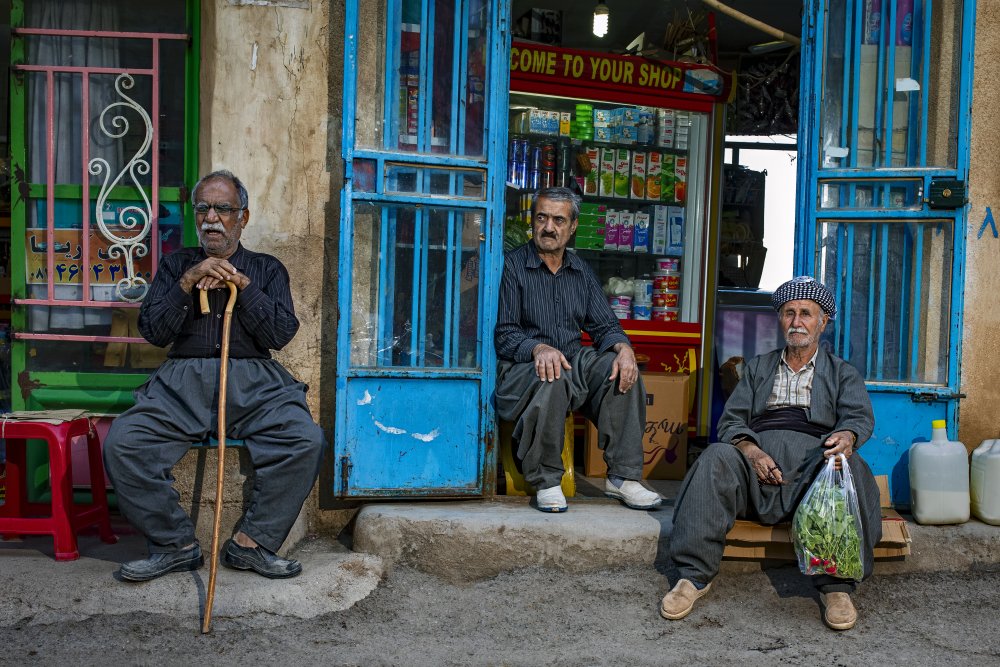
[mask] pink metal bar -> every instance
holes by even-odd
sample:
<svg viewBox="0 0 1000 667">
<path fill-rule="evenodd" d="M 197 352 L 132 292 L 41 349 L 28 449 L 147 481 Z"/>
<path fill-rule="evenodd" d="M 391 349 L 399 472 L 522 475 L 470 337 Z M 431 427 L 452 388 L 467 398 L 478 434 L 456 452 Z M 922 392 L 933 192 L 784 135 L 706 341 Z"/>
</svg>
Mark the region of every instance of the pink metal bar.
<svg viewBox="0 0 1000 667">
<path fill-rule="evenodd" d="M 47 243 L 46 251 L 47 263 L 47 296 L 50 301 L 54 299 L 55 254 L 54 249 L 54 203 L 55 167 L 54 144 L 54 72 L 48 72 L 46 78 L 46 156 L 46 169 L 47 189 L 46 196 L 47 208 L 46 221 L 47 229 L 46 233 Z"/>
<path fill-rule="evenodd" d="M 81 342 L 109 342 L 132 343 L 149 343 L 145 339 L 138 337 L 89 336 L 61 334 L 39 334 L 15 332 L 13 336 L 17 339 L 28 340 L 51 340 Z"/>
<path fill-rule="evenodd" d="M 13 69 L 24 71 L 51 72 L 70 73 L 113 74 L 118 74 L 125 73 L 139 75 L 152 75 L 154 71 L 148 68 L 130 68 L 98 67 L 70 66 L 15 65 L 11 65 Z"/>
<path fill-rule="evenodd" d="M 152 84 L 151 119 L 153 126 L 152 130 L 151 159 L 151 187 L 152 191 L 151 214 L 151 227 L 149 240 L 151 253 L 151 264 L 153 272 L 159 264 L 159 251 L 160 239 L 158 230 L 159 206 L 158 189 L 159 182 L 158 159 L 159 149 L 159 67 L 160 63 L 159 42 L 156 38 L 152 40 L 152 47 L 153 79 Z"/>
<path fill-rule="evenodd" d="M 188 40 L 190 35 L 178 33 L 119 32 L 111 31 L 101 31 L 58 29 L 17 28 L 12 31 L 15 35 L 67 36 L 110 38 L 157 39 Z"/>
<path fill-rule="evenodd" d="M 89 239 L 90 217 L 90 176 L 88 167 L 90 158 L 89 148 L 90 146 L 89 135 L 90 107 L 89 88 L 90 81 L 88 72 L 83 72 L 81 79 L 82 94 L 81 133 L 81 149 L 82 163 L 81 167 L 82 183 L 82 260 L 81 265 L 83 289 L 83 303 L 88 305 L 91 301 L 90 280 L 90 244 Z"/>
<path fill-rule="evenodd" d="M 13 303 L 17 305 L 49 305 L 66 306 L 83 307 L 80 301 L 54 299 L 50 300 L 46 299 L 19 299 L 13 299 Z M 93 300 L 85 307 L 100 308 L 137 308 L 141 307 L 141 302 L 136 302 L 98 301 Z"/>
</svg>

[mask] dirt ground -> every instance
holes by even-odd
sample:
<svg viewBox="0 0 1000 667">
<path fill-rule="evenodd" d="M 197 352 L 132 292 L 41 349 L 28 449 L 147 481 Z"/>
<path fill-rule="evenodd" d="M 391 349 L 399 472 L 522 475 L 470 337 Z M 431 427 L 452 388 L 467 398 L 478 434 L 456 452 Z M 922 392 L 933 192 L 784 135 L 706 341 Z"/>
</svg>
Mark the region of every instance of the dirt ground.
<svg viewBox="0 0 1000 667">
<path fill-rule="evenodd" d="M 198 619 L 144 614 L 116 615 L 114 611 L 82 621 L 44 625 L 27 622 L 0 628 L 1 664 L 23 665 L 244 664 L 249 657 L 261 664 L 316 665 L 718 665 L 723 663 L 758 665 L 1000 665 L 1000 616 L 997 612 L 1000 567 L 968 572 L 874 577 L 855 596 L 861 619 L 854 630 L 837 634 L 820 625 L 818 599 L 808 582 L 791 567 L 719 577 L 713 590 L 684 621 L 667 622 L 656 611 L 668 581 L 654 569 L 621 569 L 592 574 L 573 574 L 530 568 L 469 585 L 453 585 L 410 569 L 397 569 L 368 597 L 346 611 L 264 629 L 247 627 L 238 619 L 216 619 L 212 636 L 198 634 Z"/>
</svg>

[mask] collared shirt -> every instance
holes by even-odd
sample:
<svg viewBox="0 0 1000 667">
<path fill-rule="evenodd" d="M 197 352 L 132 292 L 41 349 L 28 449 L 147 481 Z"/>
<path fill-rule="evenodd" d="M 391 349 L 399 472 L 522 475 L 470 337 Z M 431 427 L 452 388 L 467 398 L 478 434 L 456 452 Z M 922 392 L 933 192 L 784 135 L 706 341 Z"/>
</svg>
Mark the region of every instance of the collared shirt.
<svg viewBox="0 0 1000 667">
<path fill-rule="evenodd" d="M 532 350 L 539 344 L 551 345 L 571 360 L 581 348 L 581 329 L 589 333 L 596 351 L 605 352 L 618 343 L 629 343 L 603 292 L 596 276 L 587 264 L 572 252 L 564 252 L 562 265 L 554 275 L 539 256 L 533 241 L 508 253 L 505 259 L 500 289 L 498 315 L 494 339 L 498 359 L 519 362 L 532 361 Z"/>
<path fill-rule="evenodd" d="M 789 407 L 810 408 L 812 383 L 815 368 L 816 354 L 797 372 L 793 371 L 787 363 L 785 350 L 782 351 L 772 390 L 767 402 L 768 408 Z"/>
<path fill-rule="evenodd" d="M 186 271 L 207 258 L 203 248 L 182 248 L 163 258 L 139 312 L 138 329 L 147 341 L 160 347 L 172 346 L 168 358 L 205 358 L 221 356 L 223 313 L 229 297 L 228 288 L 213 289 L 209 294 L 210 315 L 201 315 L 197 287 L 189 295 L 179 285 L 180 278 Z M 238 293 L 231 324 L 229 357 L 234 358 L 271 358 L 270 350 L 282 349 L 294 336 L 300 324 L 294 314 L 287 270 L 276 257 L 247 250 L 241 244 L 228 260 L 239 272 L 250 278 L 250 284 Z"/>
</svg>

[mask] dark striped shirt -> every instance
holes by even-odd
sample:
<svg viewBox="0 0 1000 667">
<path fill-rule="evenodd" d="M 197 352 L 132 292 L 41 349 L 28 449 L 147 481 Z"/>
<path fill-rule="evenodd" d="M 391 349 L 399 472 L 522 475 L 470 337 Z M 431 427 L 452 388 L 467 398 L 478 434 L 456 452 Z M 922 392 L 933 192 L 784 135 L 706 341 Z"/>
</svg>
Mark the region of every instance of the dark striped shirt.
<svg viewBox="0 0 1000 667">
<path fill-rule="evenodd" d="M 221 353 L 222 317 L 229 294 L 227 287 L 209 292 L 210 315 L 201 315 L 197 287 L 188 295 L 179 285 L 179 280 L 186 271 L 208 257 L 201 247 L 181 249 L 163 258 L 140 309 L 138 327 L 143 337 L 151 343 L 160 347 L 173 346 L 167 356 L 174 358 L 194 358 L 219 357 Z M 241 244 L 228 260 L 236 269 L 250 279 L 250 284 L 238 293 L 231 326 L 229 354 L 231 358 L 271 358 L 270 350 L 279 350 L 292 340 L 300 324 L 294 314 L 288 274 L 281 262 L 272 256 L 247 250 Z"/>
<path fill-rule="evenodd" d="M 495 348 L 499 359 L 517 362 L 531 362 L 533 348 L 542 343 L 560 350 L 569 360 L 581 349 L 581 328 L 592 338 L 595 351 L 604 352 L 620 342 L 628 344 L 628 339 L 610 308 L 596 276 L 587 264 L 573 253 L 566 251 L 560 268 L 554 275 L 538 255 L 533 240 L 506 255 L 500 289 L 498 316 L 495 331 Z"/>
</svg>

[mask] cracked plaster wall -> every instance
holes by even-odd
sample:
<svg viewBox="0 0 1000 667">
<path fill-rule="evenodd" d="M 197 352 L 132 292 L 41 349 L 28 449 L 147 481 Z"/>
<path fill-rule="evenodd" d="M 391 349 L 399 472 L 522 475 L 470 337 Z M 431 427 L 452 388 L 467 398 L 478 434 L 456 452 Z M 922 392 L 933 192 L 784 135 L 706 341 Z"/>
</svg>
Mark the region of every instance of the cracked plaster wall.
<svg viewBox="0 0 1000 667">
<path fill-rule="evenodd" d="M 1000 229 L 1000 153 L 997 149 L 997 138 L 1000 134 L 1000 90 L 996 83 L 1000 78 L 1000 3 L 979 1 L 977 5 L 975 38 L 974 73 L 969 191 L 970 205 L 966 230 L 967 258 L 964 297 L 964 324 L 960 391 L 968 396 L 960 402 L 960 438 L 970 450 L 979 445 L 983 439 L 1000 437 L 1000 422 L 997 418 L 997 406 L 1000 402 L 1000 388 L 994 366 L 1000 358 L 1000 311 L 996 298 L 1000 291 L 1000 273 L 997 269 L 1000 243 L 988 226 L 980 239 L 977 236 L 986 216 L 986 210 L 989 206 Z"/>
</svg>

